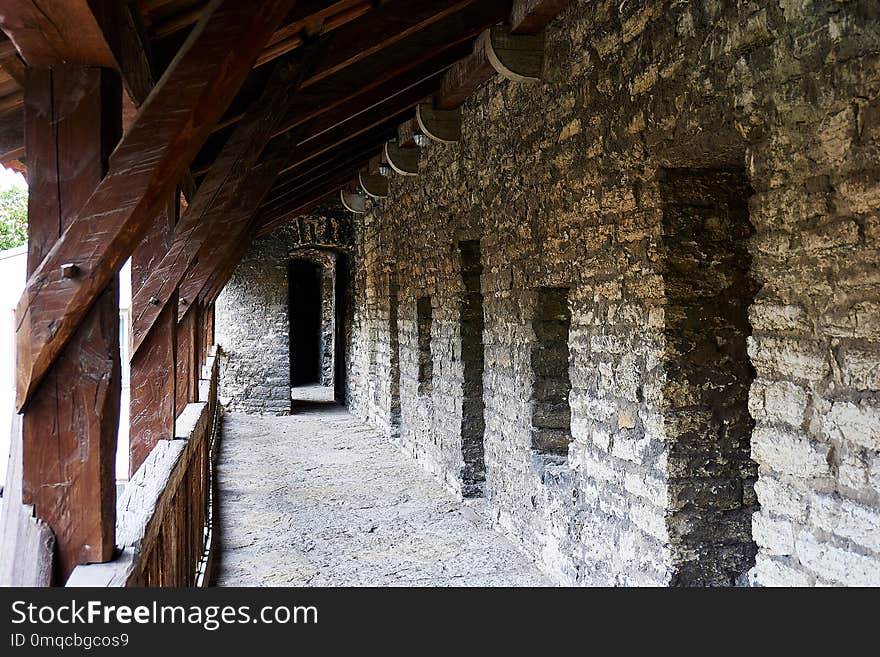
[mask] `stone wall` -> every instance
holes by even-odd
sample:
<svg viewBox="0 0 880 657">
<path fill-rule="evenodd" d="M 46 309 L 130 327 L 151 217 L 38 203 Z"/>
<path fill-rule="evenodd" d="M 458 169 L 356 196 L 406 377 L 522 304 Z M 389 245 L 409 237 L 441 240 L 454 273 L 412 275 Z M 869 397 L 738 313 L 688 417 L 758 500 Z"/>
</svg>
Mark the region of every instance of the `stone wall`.
<svg viewBox="0 0 880 657">
<path fill-rule="evenodd" d="M 880 584 L 880 138 L 880 25 L 875 1 L 808 0 L 765 2 L 575 0 L 548 28 L 544 82 L 532 86 L 494 79 L 463 107 L 463 137 L 458 145 L 433 145 L 423 154 L 419 179 L 394 178 L 391 196 L 358 220 L 348 382 L 350 408 L 378 426 L 454 492 L 468 493 L 461 426 L 472 377 L 462 351 L 469 294 L 459 245 L 479 241 L 481 260 L 485 490 L 499 528 L 523 544 L 559 582 L 589 584 Z M 532 445 L 537 376 L 532 360 L 541 288 L 567 289 L 570 432 L 567 454 L 547 456 Z M 426 347 L 418 331 L 419 299 L 430 301 L 431 386 L 419 385 Z"/>
<path fill-rule="evenodd" d="M 229 410 L 247 413 L 288 414 L 291 409 L 290 382 L 289 307 L 288 266 L 291 259 L 306 259 L 322 266 L 321 289 L 322 328 L 321 333 L 321 383 L 328 386 L 333 384 L 335 340 L 334 330 L 336 253 L 351 248 L 353 238 L 350 218 L 329 212 L 299 217 L 267 236 L 254 241 L 219 297 L 216 306 L 216 340 L 221 350 L 222 362 L 220 388 L 221 399 Z"/>
</svg>

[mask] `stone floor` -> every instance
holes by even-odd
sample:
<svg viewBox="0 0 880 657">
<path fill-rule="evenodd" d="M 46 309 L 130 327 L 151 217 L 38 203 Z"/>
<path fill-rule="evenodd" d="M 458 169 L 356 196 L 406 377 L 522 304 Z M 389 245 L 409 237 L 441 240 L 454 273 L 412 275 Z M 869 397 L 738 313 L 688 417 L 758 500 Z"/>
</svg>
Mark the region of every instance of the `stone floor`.
<svg viewBox="0 0 880 657">
<path fill-rule="evenodd" d="M 514 545 L 490 527 L 484 500 L 459 502 L 378 433 L 332 402 L 330 388 L 294 388 L 294 415 L 284 417 L 225 414 L 217 468 L 221 543 L 217 580 L 219 586 L 533 586 L 548 585 L 548 581 Z"/>
</svg>

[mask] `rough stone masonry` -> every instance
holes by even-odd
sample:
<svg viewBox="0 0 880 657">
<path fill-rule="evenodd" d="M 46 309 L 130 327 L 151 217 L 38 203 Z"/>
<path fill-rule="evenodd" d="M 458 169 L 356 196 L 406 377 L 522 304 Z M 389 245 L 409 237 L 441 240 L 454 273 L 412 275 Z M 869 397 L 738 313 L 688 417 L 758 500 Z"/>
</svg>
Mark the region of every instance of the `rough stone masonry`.
<svg viewBox="0 0 880 657">
<path fill-rule="evenodd" d="M 486 495 L 497 526 L 524 546 L 552 578 L 561 583 L 620 585 L 880 585 L 880 5 L 873 0 L 665 1 L 574 0 L 547 29 L 543 82 L 531 85 L 495 79 L 464 105 L 461 143 L 424 149 L 418 178 L 393 178 L 390 196 L 354 219 L 355 241 L 347 384 L 350 409 L 381 428 L 422 466 L 460 495 Z M 253 257 L 242 263 L 229 289 L 217 323 L 246 327 L 265 305 L 255 284 L 271 277 Z M 231 354 L 225 389 L 252 384 L 253 411 L 271 410 L 269 376 L 233 363 L 257 352 L 236 352 L 240 340 L 221 331 L 219 340 Z M 272 359 L 284 349 L 284 326 L 271 324 Z M 481 450 L 474 450 L 474 399 L 482 405 Z M 281 231 L 254 246 L 254 255 L 285 241 Z M 548 309 L 547 294 L 562 295 L 568 310 Z M 472 328 L 476 303 L 482 306 L 482 331 Z M 463 262 L 463 253 L 479 252 L 479 265 Z M 569 374 L 550 376 L 549 358 Z"/>
<path fill-rule="evenodd" d="M 336 256 L 350 249 L 353 239 L 350 222 L 339 221 L 338 212 L 331 212 L 298 218 L 268 236 L 254 242 L 217 300 L 216 313 L 216 340 L 220 346 L 223 365 L 221 369 L 220 395 L 228 409 L 237 412 L 283 415 L 291 411 L 290 311 L 289 302 L 288 267 L 291 260 L 303 260 L 316 264 L 320 269 L 321 324 L 320 365 L 320 383 L 327 386 L 333 384 L 335 342 L 334 327 L 336 272 Z"/>
</svg>

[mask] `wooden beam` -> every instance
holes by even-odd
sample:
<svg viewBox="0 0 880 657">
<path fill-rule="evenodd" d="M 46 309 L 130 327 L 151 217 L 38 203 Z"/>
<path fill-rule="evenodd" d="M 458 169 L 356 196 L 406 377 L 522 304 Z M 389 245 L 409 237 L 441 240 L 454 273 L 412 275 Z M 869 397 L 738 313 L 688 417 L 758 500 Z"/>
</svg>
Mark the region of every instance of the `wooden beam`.
<svg viewBox="0 0 880 657">
<path fill-rule="evenodd" d="M 458 62 L 448 71 L 442 83 L 440 91 L 435 98 L 435 108 L 439 110 L 454 110 L 497 73 L 516 81 L 534 81 L 540 78 L 543 59 L 543 35 L 513 35 L 503 26 L 498 25 L 487 29 L 475 40 L 472 54 Z"/>
<path fill-rule="evenodd" d="M 407 61 L 403 67 L 396 60 L 375 62 L 371 59 L 365 61 L 366 68 L 358 65 L 320 83 L 315 87 L 301 91 L 291 99 L 291 108 L 282 123 L 282 130 L 276 134 L 276 138 L 309 122 L 308 130 L 321 132 L 335 126 L 343 120 L 361 113 L 401 91 L 445 71 L 452 64 L 470 51 L 469 43 L 460 43 L 415 61 Z M 370 80 L 364 84 L 357 83 L 349 77 L 351 72 Z M 312 100 L 317 104 L 299 105 L 301 96 Z M 196 175 L 205 175 L 210 167 L 195 170 Z M 376 79 L 383 80 L 377 84 L 372 84 Z"/>
<path fill-rule="evenodd" d="M 223 231 L 228 237 L 224 240 L 213 240 L 204 244 L 199 252 L 193 270 L 181 283 L 181 294 L 187 298 L 198 299 L 204 303 L 213 302 L 205 295 L 211 282 L 223 277 L 222 272 L 233 268 L 243 253 L 241 245 L 247 241 L 253 225 L 261 221 L 256 212 L 275 181 L 277 173 L 288 160 L 290 147 L 281 140 L 277 140 L 270 145 L 260 164 L 255 168 L 237 204 L 229 209 L 227 216 L 228 222 Z M 355 144 L 360 150 L 351 151 L 345 148 L 335 150 L 322 162 L 310 162 L 307 173 L 303 169 L 296 172 L 307 178 L 316 171 L 323 171 L 324 165 L 336 170 L 341 166 L 349 165 L 349 170 L 353 172 L 368 158 L 373 154 L 389 133 L 386 126 L 381 132 L 369 135 L 369 142 Z M 181 308 L 182 314 L 187 308 Z"/>
<path fill-rule="evenodd" d="M 383 125 L 341 145 L 316 158 L 287 171 L 284 176 L 278 178 L 260 208 L 261 214 L 271 215 L 276 206 L 287 204 L 291 194 L 296 194 L 303 184 L 313 177 L 352 163 L 368 160 L 376 154 L 388 135 L 393 135 L 393 127 Z"/>
<path fill-rule="evenodd" d="M 515 0 L 509 19 L 510 29 L 495 25 L 481 34 L 475 42 L 473 52 L 450 68 L 435 99 L 434 107 L 439 110 L 455 110 L 480 87 L 498 72 L 513 80 L 522 81 L 536 80 L 540 77 L 543 54 L 543 28 L 558 12 L 568 4 L 569 0 Z"/>
<path fill-rule="evenodd" d="M 276 125 L 283 116 L 289 95 L 294 93 L 313 64 L 318 51 L 315 43 L 312 48 L 302 51 L 299 57 L 279 62 L 264 91 L 244 120 L 239 123 L 202 183 L 195 198 L 175 230 L 172 244 L 136 294 L 134 299 L 138 308 L 137 322 L 133 326 L 133 353 L 137 353 L 156 320 L 177 288 L 205 241 L 216 235 L 225 235 L 220 226 L 229 218 L 229 207 L 237 202 L 248 185 L 254 184 L 249 178 L 265 146 L 269 141 Z"/>
<path fill-rule="evenodd" d="M 60 64 L 74 64 L 112 68 L 116 67 L 115 57 L 106 39 L 102 23 L 108 13 L 115 11 L 114 0 L 67 0 L 63 2 L 38 2 L 34 0 L 0 0 L 0 27 L 14 44 L 26 64 L 32 67 L 47 67 Z"/>
<path fill-rule="evenodd" d="M 335 149 L 343 146 L 362 137 L 364 141 L 369 141 L 375 137 L 379 139 L 373 150 L 373 155 L 377 155 L 383 142 L 392 137 L 398 123 L 412 115 L 412 107 L 418 97 L 424 97 L 427 87 L 418 86 L 350 120 L 340 124 L 317 139 L 307 140 L 300 145 L 281 172 L 284 177 L 278 188 L 278 194 L 269 200 L 273 203 L 287 193 L 286 186 L 291 175 L 322 162 L 324 157 L 331 157 Z M 431 82 L 426 80 L 425 86 Z"/>
<path fill-rule="evenodd" d="M 544 36 L 542 32 L 535 35 L 516 35 L 511 33 L 507 27 L 499 25 L 491 28 L 484 33 L 477 41 L 478 47 L 485 51 L 485 55 L 494 69 L 505 78 L 518 82 L 532 82 L 539 81 L 542 73 L 544 56 Z"/>
<path fill-rule="evenodd" d="M 256 236 L 261 237 L 270 233 L 294 217 L 299 216 L 305 207 L 309 206 L 313 203 L 335 193 L 340 189 L 350 184 L 353 172 L 344 171 L 335 178 L 329 179 L 323 183 L 316 186 L 306 194 L 302 196 L 296 204 L 292 205 L 288 212 L 282 216 L 256 228 Z M 215 286 L 208 298 L 214 294 L 218 294 L 219 290 Z"/>
<path fill-rule="evenodd" d="M 315 187 L 328 179 L 338 177 L 343 171 L 353 179 L 357 179 L 359 170 L 368 167 L 376 152 L 378 146 L 374 145 L 372 149 L 352 156 L 341 161 L 333 161 L 309 174 L 299 178 L 296 184 L 291 184 L 282 196 L 277 197 L 272 204 L 264 203 L 259 210 L 258 224 L 268 223 L 282 216 L 289 214 L 292 207 L 299 207 L 303 196 L 308 194 Z M 358 185 L 358 193 L 365 194 Z"/>
<path fill-rule="evenodd" d="M 482 0 L 467 7 L 400 40 L 395 46 L 369 56 L 354 66 L 349 66 L 331 77 L 304 88 L 292 100 L 288 115 L 278 129 L 278 133 L 292 129 L 361 94 L 366 95 L 381 86 L 381 93 L 373 94 L 373 102 L 377 102 L 401 88 L 399 81 L 408 75 L 407 85 L 415 83 L 417 74 L 424 80 L 424 73 L 441 62 L 444 69 L 471 50 L 470 41 L 487 27 L 504 18 L 510 3 L 494 0 Z M 340 89 L 349 90 L 347 94 L 340 93 Z"/>
<path fill-rule="evenodd" d="M 4 164 L 12 160 L 19 159 L 24 156 L 24 107 L 19 107 L 3 114 L 0 118 L 0 164 Z"/>
<path fill-rule="evenodd" d="M 446 50 L 469 40 L 487 26 L 504 17 L 509 3 L 501 0 L 392 0 L 373 10 L 369 14 L 323 37 L 328 55 L 303 84 L 303 89 L 291 105 L 292 120 L 280 128 L 279 132 L 290 129 L 321 111 L 331 108 L 324 99 L 327 94 L 338 99 L 338 89 L 345 88 L 362 93 L 407 69 L 415 67 Z M 237 121 L 240 117 L 232 116 L 224 120 L 223 126 Z"/>
<path fill-rule="evenodd" d="M 340 200 L 344 208 L 355 214 L 361 214 L 366 213 L 367 209 L 366 201 L 366 197 L 364 194 L 348 192 L 344 189 L 340 189 Z"/>
<path fill-rule="evenodd" d="M 507 3 L 493 1 L 476 3 L 399 41 L 396 46 L 368 58 L 302 90 L 294 97 L 290 112 L 280 130 L 302 129 L 302 133 L 313 137 L 290 147 L 289 151 L 296 154 L 287 164 L 284 171 L 294 171 L 299 167 L 314 165 L 317 158 L 380 126 L 392 115 L 404 111 L 435 90 L 439 80 L 439 73 L 470 49 L 466 42 L 488 25 L 505 15 Z M 204 261 L 201 253 L 194 274 L 194 282 L 184 281 L 184 287 L 202 290 L 216 269 L 225 267 L 236 257 L 217 248 L 215 254 Z M 389 138 L 387 126 L 381 126 L 383 140 Z"/>
<path fill-rule="evenodd" d="M 175 294 L 174 302 L 167 305 L 160 314 L 144 348 L 132 355 L 130 369 L 130 401 L 129 476 L 133 475 L 159 441 L 174 439 L 177 413 L 176 402 L 176 349 L 177 307 Z M 138 295 L 149 275 L 170 248 L 178 212 L 179 192 L 173 189 L 162 212 L 132 256 L 132 331 L 137 333 L 142 304 L 153 305 L 153 300 Z"/>
<path fill-rule="evenodd" d="M 178 333 L 176 369 L 176 399 L 177 415 L 181 413 L 188 403 L 199 401 L 198 381 L 200 377 L 199 367 L 200 341 L 200 316 L 198 302 L 194 301 L 190 304 L 188 299 L 187 305 L 191 305 L 191 310 L 183 315 L 177 327 Z"/>
<path fill-rule="evenodd" d="M 244 80 L 260 50 L 292 4 L 293 0 L 262 0 L 258 7 L 233 0 L 216 0 L 212 10 L 195 29 L 138 114 L 137 120 L 113 153 L 109 171 L 60 240 L 29 279 L 18 308 L 18 387 L 17 406 L 23 409 L 35 389 L 92 304 L 113 277 L 147 231 L 167 193 L 171 191 Z M 62 264 L 75 263 L 82 274 L 73 281 L 63 277 Z"/>
<path fill-rule="evenodd" d="M 419 161 L 420 153 L 419 149 L 415 147 L 405 148 L 400 147 L 396 142 L 388 141 L 384 147 L 384 153 L 385 159 L 394 171 L 399 174 L 405 176 L 416 176 L 419 172 Z"/>
<path fill-rule="evenodd" d="M 24 85 L 25 67 L 23 62 L 17 54 L 16 52 L 10 55 L 0 58 L 0 66 L 19 86 L 23 87 Z"/>
<path fill-rule="evenodd" d="M 54 531 L 57 546 L 56 577 L 61 584 L 77 564 L 108 561 L 113 557 L 115 517 L 115 459 L 121 380 L 119 355 L 118 278 L 109 278 L 96 292 L 95 299 L 69 337 L 59 355 L 33 393 L 23 418 L 23 498 Z M 28 269 L 32 281 L 47 253 L 56 248 L 106 171 L 108 158 L 121 133 L 121 82 L 115 73 L 106 69 L 56 65 L 51 69 L 29 69 L 26 78 L 26 140 L 29 164 Z M 64 271 L 74 278 L 63 281 L 75 285 L 76 266 L 67 266 Z"/>
<path fill-rule="evenodd" d="M 511 33 L 518 34 L 535 35 L 542 31 L 550 21 L 568 5 L 571 0 L 514 0 L 510 18 Z"/>
<path fill-rule="evenodd" d="M 447 111 L 457 109 L 478 88 L 495 75 L 496 71 L 490 62 L 483 47 L 477 47 L 476 43 L 474 51 L 451 67 L 443 79 L 440 90 L 435 98 L 435 106 L 437 110 Z"/>
<path fill-rule="evenodd" d="M 355 63 L 394 45 L 432 25 L 443 25 L 444 20 L 477 3 L 477 0 L 387 0 L 361 19 L 336 30 L 329 36 L 331 57 L 302 83 L 304 89 Z"/>
<path fill-rule="evenodd" d="M 417 139 L 416 135 L 422 134 L 416 119 L 411 119 L 399 125 L 398 130 L 398 143 L 400 147 L 409 148 L 417 146 L 416 139 Z"/>
<path fill-rule="evenodd" d="M 263 199 L 272 186 L 280 170 L 289 157 L 289 145 L 286 140 L 276 140 L 270 144 L 261 162 L 248 172 L 246 182 L 242 187 L 242 193 L 237 196 L 234 203 L 227 207 L 214 232 L 225 235 L 227 239 L 206 241 L 200 246 L 192 271 L 181 281 L 181 296 L 189 300 L 201 299 L 204 288 L 208 280 L 223 264 L 231 255 L 240 241 L 246 238 L 247 232 L 253 217 Z M 180 313 L 182 318 L 188 311 L 188 307 L 181 306 Z M 295 134 L 289 133 L 292 137 L 291 141 L 295 141 Z"/>
<path fill-rule="evenodd" d="M 119 2 L 102 5 L 99 16 L 106 45 L 112 55 L 115 68 L 119 68 L 132 108 L 132 118 L 137 108 L 144 103 L 155 84 L 156 75 L 149 49 L 149 43 L 142 23 L 137 0 L 120 0 Z M 23 133 L 16 139 L 22 119 L 13 115 L 0 118 L 0 163 L 23 157 Z M 22 85 L 24 66 L 17 54 L 0 59 L 0 66 Z M 194 195 L 195 185 L 191 174 L 187 172 L 184 179 L 184 191 L 189 200 Z"/>
<path fill-rule="evenodd" d="M 440 75 L 429 78 L 409 87 L 356 115 L 340 122 L 336 119 L 321 117 L 311 126 L 307 125 L 304 132 L 314 136 L 302 141 L 282 173 L 326 152 L 331 149 L 378 126 L 416 106 L 421 100 L 435 91 L 440 80 Z M 316 130 L 313 126 L 321 126 L 320 131 Z"/>
</svg>

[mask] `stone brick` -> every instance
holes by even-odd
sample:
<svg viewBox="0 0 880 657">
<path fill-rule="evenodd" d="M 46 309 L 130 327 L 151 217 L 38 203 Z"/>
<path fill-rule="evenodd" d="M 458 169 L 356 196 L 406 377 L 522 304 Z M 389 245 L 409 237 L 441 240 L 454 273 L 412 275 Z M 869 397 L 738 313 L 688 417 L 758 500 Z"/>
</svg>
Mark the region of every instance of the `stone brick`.
<svg viewBox="0 0 880 657">
<path fill-rule="evenodd" d="M 822 540 L 807 532 L 800 532 L 796 540 L 796 547 L 799 560 L 814 573 L 833 584 L 843 585 L 880 586 L 880 559 L 869 557 Z"/>
<path fill-rule="evenodd" d="M 828 461 L 829 447 L 812 441 L 807 433 L 797 431 L 778 429 L 765 426 L 755 427 L 752 437 L 752 458 L 762 466 L 783 473 L 805 478 L 829 476 L 831 471 Z"/>
<path fill-rule="evenodd" d="M 802 569 L 793 566 L 790 561 L 774 558 L 762 551 L 757 554 L 756 564 L 750 572 L 750 579 L 753 583 L 770 587 L 803 587 L 812 585 L 814 581 L 813 577 Z"/>
<path fill-rule="evenodd" d="M 755 419 L 773 422 L 782 422 L 798 428 L 803 422 L 808 400 L 806 391 L 801 387 L 790 382 L 782 381 L 774 382 L 762 380 L 756 380 L 750 389 L 749 404 L 749 411 Z"/>
<path fill-rule="evenodd" d="M 880 451 L 880 406 L 867 403 L 857 404 L 850 402 L 837 402 L 832 405 L 831 409 L 823 419 L 823 431 L 830 437 L 855 444 L 876 451 Z"/>
<path fill-rule="evenodd" d="M 781 556 L 793 555 L 795 551 L 795 524 L 789 519 L 774 517 L 760 513 L 754 513 L 752 521 L 753 538 L 766 554 Z"/>
<path fill-rule="evenodd" d="M 816 494 L 811 497 L 810 523 L 822 530 L 852 541 L 876 553 L 880 559 L 880 511 L 869 508 L 837 496 Z"/>
<path fill-rule="evenodd" d="M 755 367 L 760 375 L 781 372 L 803 380 L 821 380 L 831 371 L 825 354 L 819 344 L 811 341 L 799 341 L 763 336 L 749 338 L 749 354 Z"/>
</svg>

